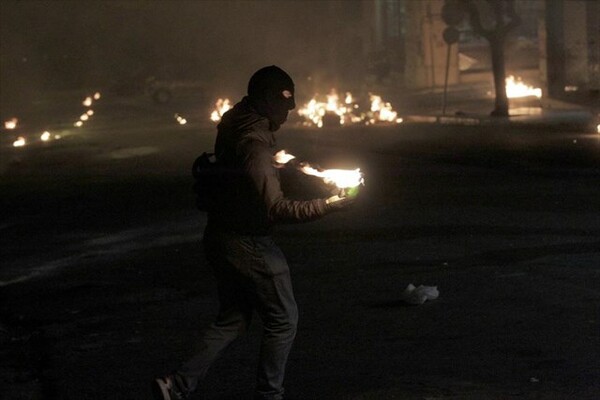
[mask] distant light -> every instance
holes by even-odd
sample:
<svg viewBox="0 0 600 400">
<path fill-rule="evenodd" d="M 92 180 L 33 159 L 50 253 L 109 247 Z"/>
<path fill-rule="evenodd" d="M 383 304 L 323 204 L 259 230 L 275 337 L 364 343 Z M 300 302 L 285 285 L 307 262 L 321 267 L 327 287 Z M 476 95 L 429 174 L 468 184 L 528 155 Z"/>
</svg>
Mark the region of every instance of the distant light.
<svg viewBox="0 0 600 400">
<path fill-rule="evenodd" d="M 565 93 L 566 92 L 574 92 L 579 90 L 578 86 L 570 85 L 566 86 L 564 88 Z"/>
<path fill-rule="evenodd" d="M 74 126 L 79 127 L 80 127 L 84 124 L 83 123 L 82 121 L 78 121 L 74 123 Z"/>
<path fill-rule="evenodd" d="M 25 146 L 26 142 L 25 138 L 23 137 L 18 137 L 16 141 L 13 142 L 13 146 L 16 147 L 21 147 Z"/>
<path fill-rule="evenodd" d="M 62 138 L 62 136 L 58 134 L 57 134 L 53 137 L 57 140 L 58 140 Z"/>
<path fill-rule="evenodd" d="M 177 121 L 180 125 L 185 125 L 187 122 L 187 120 L 178 114 L 175 114 L 175 117 Z"/>
<path fill-rule="evenodd" d="M 85 113 L 81 115 L 80 118 L 81 121 L 87 121 L 89 119 L 89 115 L 86 113 Z"/>
<path fill-rule="evenodd" d="M 12 130 L 16 128 L 18 123 L 18 119 L 17 118 L 13 118 L 9 120 L 4 122 L 4 125 L 5 129 L 10 130 Z"/>
<path fill-rule="evenodd" d="M 46 131 L 42 133 L 41 138 L 42 141 L 47 141 L 49 140 L 51 136 L 50 132 Z"/>
<path fill-rule="evenodd" d="M 98 100 L 102 97 L 101 96 L 100 92 L 96 92 L 93 96 L 94 100 Z"/>
<path fill-rule="evenodd" d="M 89 110 L 85 113 L 89 116 L 90 116 L 94 115 L 94 111 L 90 109 L 91 110 Z"/>
<path fill-rule="evenodd" d="M 91 106 L 93 101 L 92 98 L 93 97 L 86 97 L 84 101 L 83 100 L 83 104 L 85 107 L 89 107 Z"/>
<path fill-rule="evenodd" d="M 600 133 L 600 124 L 598 124 L 597 127 L 597 133 Z"/>
</svg>

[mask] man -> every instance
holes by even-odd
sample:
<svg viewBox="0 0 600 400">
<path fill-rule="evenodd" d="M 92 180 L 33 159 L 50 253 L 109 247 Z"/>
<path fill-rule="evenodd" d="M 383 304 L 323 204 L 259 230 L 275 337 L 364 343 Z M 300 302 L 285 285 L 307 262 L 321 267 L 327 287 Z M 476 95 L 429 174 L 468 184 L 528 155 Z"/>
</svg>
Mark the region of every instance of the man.
<svg viewBox="0 0 600 400">
<path fill-rule="evenodd" d="M 156 398 L 161 400 L 182 399 L 195 390 L 204 377 L 210 365 L 228 345 L 248 328 L 254 310 L 260 317 L 264 327 L 255 395 L 256 400 L 283 400 L 283 382 L 286 362 L 296 333 L 298 313 L 290 278 L 290 273 L 285 257 L 270 236 L 272 225 L 282 222 L 304 222 L 319 218 L 333 211 L 343 209 L 353 202 L 352 198 L 334 196 L 328 199 L 300 201 L 285 198 L 281 189 L 278 170 L 272 162 L 276 144 L 274 134 L 286 120 L 289 111 L 295 108 L 293 81 L 286 72 L 274 65 L 257 70 L 248 83 L 248 95 L 224 115 L 218 127 L 215 150 L 219 165 L 227 172 L 217 206 L 209 210 L 203 242 L 207 258 L 216 276 L 220 306 L 216 320 L 204 333 L 199 352 L 173 374 L 157 379 L 153 386 Z"/>
</svg>

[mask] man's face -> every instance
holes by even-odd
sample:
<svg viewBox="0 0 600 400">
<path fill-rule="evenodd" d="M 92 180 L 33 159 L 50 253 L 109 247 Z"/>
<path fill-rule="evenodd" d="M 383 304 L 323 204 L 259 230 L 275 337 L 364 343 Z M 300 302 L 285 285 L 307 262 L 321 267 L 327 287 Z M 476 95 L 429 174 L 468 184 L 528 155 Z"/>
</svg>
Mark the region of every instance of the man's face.
<svg viewBox="0 0 600 400">
<path fill-rule="evenodd" d="M 286 122 L 289 111 L 295 109 L 295 103 L 293 95 L 293 90 L 286 90 L 281 91 L 281 95 L 284 100 L 282 101 L 278 101 L 278 106 L 273 109 L 272 119 L 277 125 L 281 125 Z"/>
</svg>

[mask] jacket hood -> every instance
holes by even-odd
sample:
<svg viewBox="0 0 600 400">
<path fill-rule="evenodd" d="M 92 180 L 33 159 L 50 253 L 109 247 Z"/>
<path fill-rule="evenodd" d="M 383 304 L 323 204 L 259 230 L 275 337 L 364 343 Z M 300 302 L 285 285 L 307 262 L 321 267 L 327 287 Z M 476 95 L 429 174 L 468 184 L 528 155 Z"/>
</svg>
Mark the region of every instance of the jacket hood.
<svg viewBox="0 0 600 400">
<path fill-rule="evenodd" d="M 217 141 L 215 147 L 216 154 L 221 154 L 222 146 L 233 147 L 241 141 L 245 139 L 251 139 L 260 141 L 265 143 L 270 147 L 275 146 L 276 141 L 273 133 L 270 129 L 270 122 L 268 118 L 259 114 L 249 101 L 248 97 L 245 97 L 231 109 L 224 114 L 221 121 L 217 127 L 218 131 Z"/>
</svg>

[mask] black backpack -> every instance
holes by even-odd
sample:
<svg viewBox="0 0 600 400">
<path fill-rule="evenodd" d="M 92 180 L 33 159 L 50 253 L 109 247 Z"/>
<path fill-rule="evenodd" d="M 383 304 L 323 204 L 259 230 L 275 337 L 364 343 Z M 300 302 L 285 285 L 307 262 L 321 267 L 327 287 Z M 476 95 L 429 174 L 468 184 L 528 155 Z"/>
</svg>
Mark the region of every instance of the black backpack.
<svg viewBox="0 0 600 400">
<path fill-rule="evenodd" d="M 192 173 L 194 180 L 193 190 L 196 195 L 196 205 L 199 210 L 204 211 L 213 211 L 219 202 L 220 194 L 222 190 L 222 184 L 223 174 L 221 166 L 218 162 L 215 154 L 204 152 L 193 162 Z"/>
</svg>

